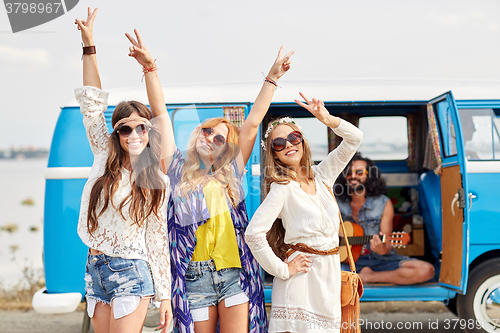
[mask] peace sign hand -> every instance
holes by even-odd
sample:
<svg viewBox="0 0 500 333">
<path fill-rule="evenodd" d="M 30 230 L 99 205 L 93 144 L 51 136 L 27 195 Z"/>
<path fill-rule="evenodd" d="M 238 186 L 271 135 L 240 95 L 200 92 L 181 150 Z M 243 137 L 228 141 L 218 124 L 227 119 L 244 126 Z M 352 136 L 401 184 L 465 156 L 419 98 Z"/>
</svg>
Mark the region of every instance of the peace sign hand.
<svg viewBox="0 0 500 333">
<path fill-rule="evenodd" d="M 294 100 L 296 103 L 309 111 L 320 121 L 326 125 L 330 127 L 329 122 L 331 116 L 329 112 L 325 107 L 323 101 L 313 98 L 311 102 L 303 93 L 299 92 L 299 93 L 306 103 L 302 102 L 298 100 Z"/>
<path fill-rule="evenodd" d="M 95 8 L 93 12 L 92 12 L 90 7 L 88 7 L 88 14 L 86 22 L 82 19 L 77 19 L 75 20 L 75 24 L 77 24 L 77 28 L 81 31 L 82 42 L 84 43 L 84 46 L 92 46 L 94 45 L 93 38 L 93 23 L 98 10 L 98 8 Z"/>
<path fill-rule="evenodd" d="M 277 57 L 272 67 L 269 72 L 268 77 L 277 82 L 279 78 L 285 74 L 290 68 L 290 62 L 291 64 L 290 58 L 294 53 L 294 51 L 292 51 L 287 54 L 283 57 L 283 54 L 284 46 L 281 46 Z"/>
<path fill-rule="evenodd" d="M 137 40 L 134 39 L 130 34 L 126 33 L 126 36 L 132 44 L 129 49 L 129 56 L 135 58 L 143 67 L 148 68 L 154 67 L 155 64 L 153 59 L 149 52 L 146 48 L 143 41 L 138 32 L 135 28 L 134 31 Z"/>
</svg>

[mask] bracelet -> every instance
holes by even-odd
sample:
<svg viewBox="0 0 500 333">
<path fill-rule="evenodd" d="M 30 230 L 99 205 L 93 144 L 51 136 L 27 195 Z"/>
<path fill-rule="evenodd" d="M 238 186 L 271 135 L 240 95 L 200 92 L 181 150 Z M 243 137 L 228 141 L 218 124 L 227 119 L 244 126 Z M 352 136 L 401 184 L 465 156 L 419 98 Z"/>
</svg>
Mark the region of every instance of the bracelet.
<svg viewBox="0 0 500 333">
<path fill-rule="evenodd" d="M 264 81 L 269 83 L 273 85 L 277 88 L 278 86 L 278 84 L 273 80 L 267 76 L 266 77 Z"/>
<path fill-rule="evenodd" d="M 83 50 L 83 55 L 85 55 L 96 54 L 96 50 L 95 46 L 87 46 L 82 48 Z"/>
<path fill-rule="evenodd" d="M 142 82 L 146 73 L 158 71 L 157 70 L 156 62 L 157 58 L 156 60 L 155 58 L 154 63 L 152 67 L 146 67 L 142 66 L 142 70 L 144 74 L 141 80 L 141 82 Z"/>
<path fill-rule="evenodd" d="M 148 67 L 150 68 L 144 67 L 142 68 L 143 72 L 143 73 L 147 73 L 157 71 L 157 66 L 155 65 L 151 67 Z"/>
</svg>

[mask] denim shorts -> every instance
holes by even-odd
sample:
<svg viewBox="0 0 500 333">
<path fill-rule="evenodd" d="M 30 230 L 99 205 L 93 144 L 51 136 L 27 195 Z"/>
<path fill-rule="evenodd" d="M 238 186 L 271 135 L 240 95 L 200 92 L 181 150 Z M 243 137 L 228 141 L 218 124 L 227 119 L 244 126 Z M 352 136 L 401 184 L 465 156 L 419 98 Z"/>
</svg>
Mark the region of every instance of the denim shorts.
<svg viewBox="0 0 500 333">
<path fill-rule="evenodd" d="M 95 306 L 95 302 L 102 302 L 110 305 L 114 299 L 119 298 L 126 300 L 126 304 L 129 304 L 131 298 L 135 299 L 134 304 L 137 303 L 136 305 L 124 305 L 133 309 L 125 309 L 122 314 L 127 314 L 133 312 L 137 306 L 140 299 L 146 297 L 154 295 L 154 287 L 151 273 L 147 262 L 139 259 L 125 259 L 118 257 L 112 257 L 104 254 L 96 255 L 91 255 L 89 251 L 86 267 L 86 273 L 85 277 L 86 285 L 86 294 L 87 302 Z M 89 313 L 93 315 L 93 307 Z"/>
<path fill-rule="evenodd" d="M 393 248 L 390 253 L 386 255 L 380 255 L 376 253 L 372 252 L 365 255 L 361 255 L 356 263 L 356 271 L 359 273 L 364 267 L 368 267 L 377 272 L 382 271 L 392 271 L 397 269 L 401 267 L 403 262 L 411 260 L 415 260 L 415 258 L 410 258 L 410 257 L 397 254 Z M 342 264 L 342 270 L 350 270 L 349 265 L 347 264 Z"/>
<path fill-rule="evenodd" d="M 225 268 L 217 271 L 213 259 L 206 261 L 190 261 L 185 275 L 187 296 L 189 304 L 191 310 L 199 309 L 217 305 L 224 300 L 233 296 L 244 293 L 240 285 L 240 268 Z"/>
</svg>

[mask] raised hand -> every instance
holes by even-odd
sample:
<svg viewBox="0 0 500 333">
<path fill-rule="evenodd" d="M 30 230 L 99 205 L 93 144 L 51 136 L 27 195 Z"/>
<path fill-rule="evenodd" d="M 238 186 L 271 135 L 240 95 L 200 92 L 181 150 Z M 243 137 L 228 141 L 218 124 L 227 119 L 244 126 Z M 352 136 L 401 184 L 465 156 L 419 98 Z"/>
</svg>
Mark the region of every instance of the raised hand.
<svg viewBox="0 0 500 333">
<path fill-rule="evenodd" d="M 281 46 L 277 57 L 272 67 L 269 72 L 268 77 L 275 81 L 276 82 L 282 76 L 290 69 L 290 62 L 291 64 L 290 58 L 294 53 L 294 51 L 289 52 L 289 53 L 284 56 L 283 57 L 284 46 Z"/>
<path fill-rule="evenodd" d="M 86 20 L 81 19 L 77 19 L 75 20 L 75 24 L 77 24 L 77 28 L 81 31 L 82 43 L 83 41 L 84 46 L 92 46 L 94 45 L 93 38 L 93 23 L 98 10 L 98 8 L 95 8 L 93 12 L 89 6 L 88 8 L 88 15 Z"/>
<path fill-rule="evenodd" d="M 289 277 L 291 277 L 295 275 L 300 272 L 308 272 L 308 268 L 311 266 L 312 260 L 307 256 L 303 254 L 299 254 L 299 255 L 295 257 L 292 261 L 288 262 Z"/>
<path fill-rule="evenodd" d="M 299 93 L 306 103 L 302 102 L 298 100 L 294 100 L 296 103 L 306 109 L 314 115 L 319 121 L 328 126 L 334 128 L 339 125 L 340 121 L 337 117 L 330 115 L 329 111 L 325 108 L 324 103 L 320 100 L 313 98 L 311 102 L 302 92 Z"/>
<path fill-rule="evenodd" d="M 133 29 L 136 36 L 135 40 L 130 34 L 126 33 L 126 36 L 132 44 L 129 49 L 129 56 L 135 58 L 139 63 L 141 65 L 146 68 L 150 68 L 155 66 L 154 60 L 145 46 L 143 41 L 138 32 L 137 29 Z"/>
</svg>

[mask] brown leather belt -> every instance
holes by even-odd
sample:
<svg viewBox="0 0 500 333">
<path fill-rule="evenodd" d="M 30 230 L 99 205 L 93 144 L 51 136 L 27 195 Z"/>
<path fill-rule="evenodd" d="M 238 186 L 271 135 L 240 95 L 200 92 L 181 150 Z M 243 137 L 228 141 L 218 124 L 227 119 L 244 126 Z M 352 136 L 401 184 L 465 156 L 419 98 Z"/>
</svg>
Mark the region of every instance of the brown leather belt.
<svg viewBox="0 0 500 333">
<path fill-rule="evenodd" d="M 326 251 L 318 250 L 315 249 L 310 247 L 305 244 L 301 243 L 298 243 L 294 245 L 291 245 L 290 249 L 288 250 L 286 254 L 286 258 L 287 258 L 295 252 L 298 251 L 312 254 L 325 255 L 330 255 L 337 254 L 339 251 L 339 247 L 334 248 Z"/>
</svg>

